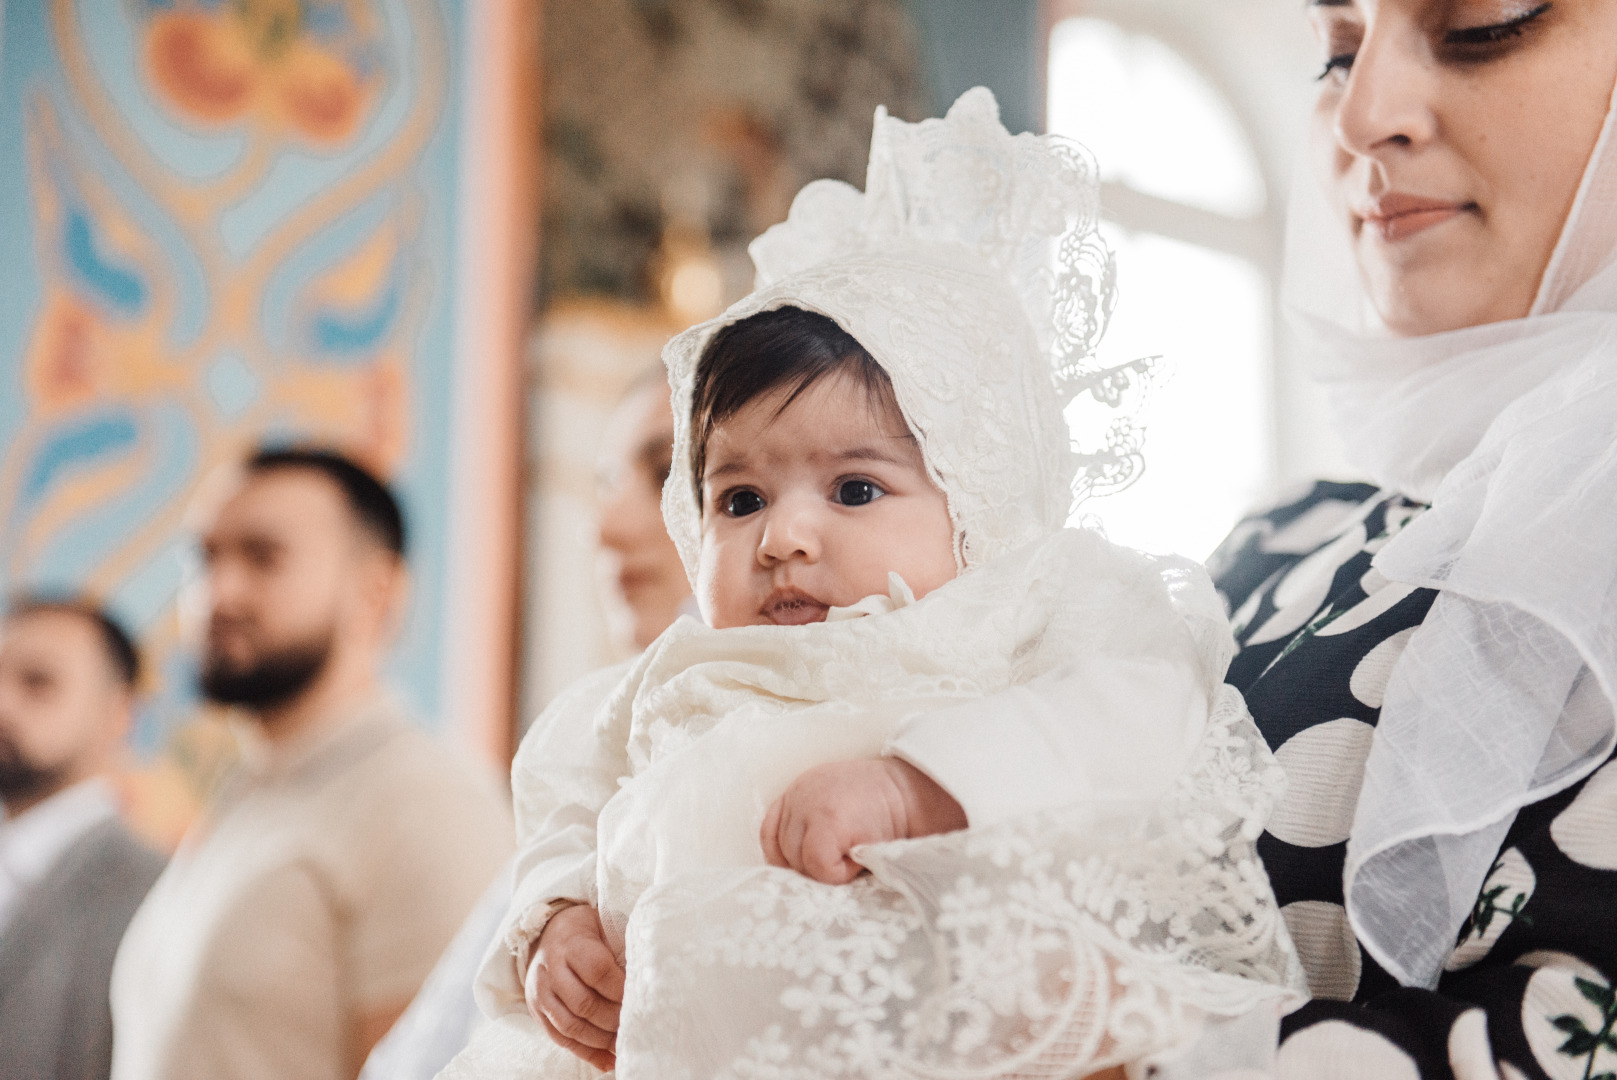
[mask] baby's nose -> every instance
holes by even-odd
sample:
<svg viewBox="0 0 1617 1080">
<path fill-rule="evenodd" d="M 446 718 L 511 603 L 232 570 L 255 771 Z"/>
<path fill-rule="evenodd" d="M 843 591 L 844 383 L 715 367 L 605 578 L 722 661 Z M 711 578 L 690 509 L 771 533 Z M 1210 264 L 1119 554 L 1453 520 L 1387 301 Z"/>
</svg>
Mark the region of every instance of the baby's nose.
<svg viewBox="0 0 1617 1080">
<path fill-rule="evenodd" d="M 797 559 L 811 562 L 819 560 L 822 546 L 823 524 L 817 511 L 795 500 L 783 500 L 766 509 L 767 516 L 759 545 L 759 560 L 767 565 Z"/>
</svg>

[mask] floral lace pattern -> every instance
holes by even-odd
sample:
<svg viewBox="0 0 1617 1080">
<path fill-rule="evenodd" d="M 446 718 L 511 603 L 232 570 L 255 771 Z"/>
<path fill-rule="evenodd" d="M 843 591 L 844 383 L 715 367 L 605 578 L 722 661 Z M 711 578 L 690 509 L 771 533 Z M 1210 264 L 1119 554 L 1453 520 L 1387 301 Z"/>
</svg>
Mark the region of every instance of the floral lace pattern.
<svg viewBox="0 0 1617 1080">
<path fill-rule="evenodd" d="M 1301 980 L 1299 967 L 1252 845 L 1283 781 L 1236 692 L 1225 689 L 1194 764 L 1168 800 L 1146 818 L 1105 822 L 1088 813 L 1046 813 L 980 830 L 864 848 L 858 856 L 874 873 L 846 887 L 828 887 L 781 869 L 728 871 L 677 880 L 644 895 L 630 924 L 628 989 L 619 1052 L 621 1074 L 680 1078 L 763 1077 L 810 1080 L 846 1077 L 1075 1076 L 1172 1046 L 1203 1017 L 1242 1014 L 1266 993 L 1278 1002 Z M 758 1023 L 773 1002 L 776 1023 Z"/>
<path fill-rule="evenodd" d="M 622 942 L 629 982 L 618 1042 L 623 1077 L 816 1076 L 1070 1076 L 1176 1046 L 1203 1021 L 1291 999 L 1302 974 L 1254 848 L 1282 778 L 1235 692 L 1219 688 L 1230 639 L 1206 579 L 1111 544 L 1097 534 L 1063 529 L 883 615 L 798 627 L 751 627 L 720 631 L 681 622 L 650 650 L 595 723 L 599 737 L 622 747 L 627 778 L 600 812 L 597 904 L 610 937 Z M 980 829 L 860 849 L 871 876 L 837 888 L 763 865 L 756 837 L 764 806 L 805 769 L 821 762 L 876 755 L 906 714 L 991 694 L 1050 672 L 1072 656 L 1161 659 L 1201 673 L 1212 712 L 1190 764 L 1164 785 L 1168 798 L 1108 805 L 1089 801 Z"/>
<path fill-rule="evenodd" d="M 689 569 L 694 571 L 699 523 L 690 470 L 690 406 L 696 364 L 710 337 L 722 327 L 762 311 L 789 305 L 819 312 L 838 322 L 873 355 L 891 377 L 901 409 L 951 510 L 961 567 L 979 565 L 1063 526 L 1077 498 L 1126 484 L 1139 471 L 1139 436 L 1125 407 L 1153 368 L 1149 360 L 1108 368 L 1095 363 L 1094 352 L 1115 303 L 1114 259 L 1097 234 L 1097 167 L 1083 148 L 1055 137 L 1012 136 L 1001 126 L 992 93 L 980 88 L 961 96 L 945 119 L 909 124 L 877 112 L 865 194 L 836 181 L 816 181 L 799 192 L 787 221 L 766 232 L 752 247 L 759 289 L 718 318 L 677 336 L 664 351 L 674 395 L 675 447 L 672 475 L 664 490 L 664 515 Z M 1084 392 L 1116 415 L 1105 433 L 1084 433 L 1084 451 L 1076 450 L 1062 410 Z"/>
</svg>

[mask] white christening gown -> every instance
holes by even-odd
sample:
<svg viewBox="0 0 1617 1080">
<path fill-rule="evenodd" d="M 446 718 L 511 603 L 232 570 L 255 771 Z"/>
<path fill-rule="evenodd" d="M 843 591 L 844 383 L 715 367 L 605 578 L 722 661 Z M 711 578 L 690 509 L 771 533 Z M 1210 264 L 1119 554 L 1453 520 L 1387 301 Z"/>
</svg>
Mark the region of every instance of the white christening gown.
<svg viewBox="0 0 1617 1080">
<path fill-rule="evenodd" d="M 628 972 L 615 1070 L 625 1080 L 1066 1077 L 1176 1051 L 1254 1012 L 1273 1017 L 1296 999 L 1301 973 L 1254 848 L 1281 779 L 1238 694 L 1221 683 L 1230 652 L 1225 618 L 1200 569 L 1172 568 L 1082 530 L 1064 530 L 969 572 L 915 603 L 895 579 L 893 596 L 858 605 L 877 614 L 798 627 L 710 628 L 681 619 L 634 666 L 603 702 L 599 689 L 567 695 L 549 710 L 519 756 L 514 782 L 524 845 L 543 851 L 551 832 L 584 830 L 595 807 L 595 878 L 589 894 Z M 757 835 L 767 806 L 804 770 L 825 762 L 878 756 L 906 717 L 992 696 L 1060 671 L 1071 658 L 1164 662 L 1190 670 L 1209 704 L 1183 750 L 1143 738 L 1134 752 L 1169 762 L 1163 784 L 939 836 L 863 847 L 855 855 L 870 873 L 845 886 L 828 886 L 765 864 Z M 599 1073 L 554 1046 L 521 1010 L 519 988 L 445 1077 L 593 1078 Z M 512 984 L 509 943 L 529 938 L 555 899 L 518 885 L 516 902 L 488 966 Z M 1273 1048 L 1272 1023 L 1251 1041 Z"/>
</svg>

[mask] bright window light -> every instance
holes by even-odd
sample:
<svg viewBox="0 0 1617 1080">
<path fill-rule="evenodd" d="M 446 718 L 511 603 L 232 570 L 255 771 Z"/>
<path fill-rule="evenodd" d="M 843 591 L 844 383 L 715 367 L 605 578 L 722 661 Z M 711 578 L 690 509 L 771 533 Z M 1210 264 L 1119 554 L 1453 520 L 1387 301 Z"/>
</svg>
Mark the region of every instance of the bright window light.
<svg viewBox="0 0 1617 1080">
<path fill-rule="evenodd" d="M 1090 499 L 1079 507 L 1079 517 L 1097 517 L 1113 540 L 1141 549 L 1205 558 L 1244 512 L 1250 510 L 1268 487 L 1271 455 L 1268 376 L 1272 333 L 1269 280 L 1263 269 L 1239 257 L 1141 229 L 1130 231 L 1106 222 L 1102 232 L 1118 257 L 1119 303 L 1099 353 L 1102 361 L 1115 364 L 1150 354 L 1163 356 L 1168 375 L 1151 396 L 1145 410 L 1144 477 L 1122 493 Z M 1080 140 L 1095 153 L 1108 180 L 1180 204 L 1246 219 L 1263 211 L 1265 191 L 1249 145 L 1226 101 L 1163 43 L 1098 19 L 1066 19 L 1051 32 L 1049 130 Z M 1095 414 L 1079 401 L 1069 413 L 1070 423 L 1093 422 Z M 1094 443 L 1093 434 L 1080 432 L 1080 443 Z"/>
<path fill-rule="evenodd" d="M 1142 356 L 1162 355 L 1168 369 L 1146 404 L 1145 471 L 1139 480 L 1118 494 L 1094 498 L 1080 505 L 1078 515 L 1098 517 L 1112 540 L 1135 548 L 1205 558 L 1242 515 L 1254 506 L 1266 487 L 1269 442 L 1263 405 L 1268 393 L 1265 375 L 1269 333 L 1268 290 L 1264 274 L 1245 260 L 1149 233 L 1128 234 L 1109 224 L 1102 230 L 1119 258 L 1120 303 L 1101 347 L 1102 359 L 1115 363 Z M 1094 410 L 1079 412 L 1080 402 L 1068 419 L 1095 418 Z"/>
<path fill-rule="evenodd" d="M 1049 130 L 1076 139 L 1096 154 L 1104 180 L 1119 182 L 1145 194 L 1239 218 L 1260 214 L 1265 204 L 1265 186 L 1254 153 L 1238 119 L 1222 95 L 1173 50 L 1155 38 L 1100 19 L 1072 17 L 1057 24 L 1050 35 L 1047 103 Z"/>
</svg>

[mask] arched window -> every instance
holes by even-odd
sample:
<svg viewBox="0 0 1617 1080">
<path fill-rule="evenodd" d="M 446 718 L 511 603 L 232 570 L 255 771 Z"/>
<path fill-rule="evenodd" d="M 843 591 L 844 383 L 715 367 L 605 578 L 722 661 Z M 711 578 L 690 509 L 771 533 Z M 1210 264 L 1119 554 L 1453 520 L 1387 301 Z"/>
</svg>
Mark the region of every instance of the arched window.
<svg viewBox="0 0 1617 1080">
<path fill-rule="evenodd" d="M 1270 485 L 1274 469 L 1270 375 L 1274 342 L 1272 302 L 1276 242 L 1270 196 L 1252 142 L 1227 98 L 1179 53 L 1155 36 L 1108 20 L 1079 16 L 1056 22 L 1049 36 L 1047 129 L 1085 143 L 1098 159 L 1102 176 L 1103 233 L 1118 256 L 1119 305 L 1100 352 L 1113 362 L 1160 353 L 1167 361 L 1168 378 L 1147 403 L 1144 477 L 1124 492 L 1085 503 L 1079 513 L 1098 517 L 1114 539 L 1127 545 L 1203 558 Z"/>
</svg>

